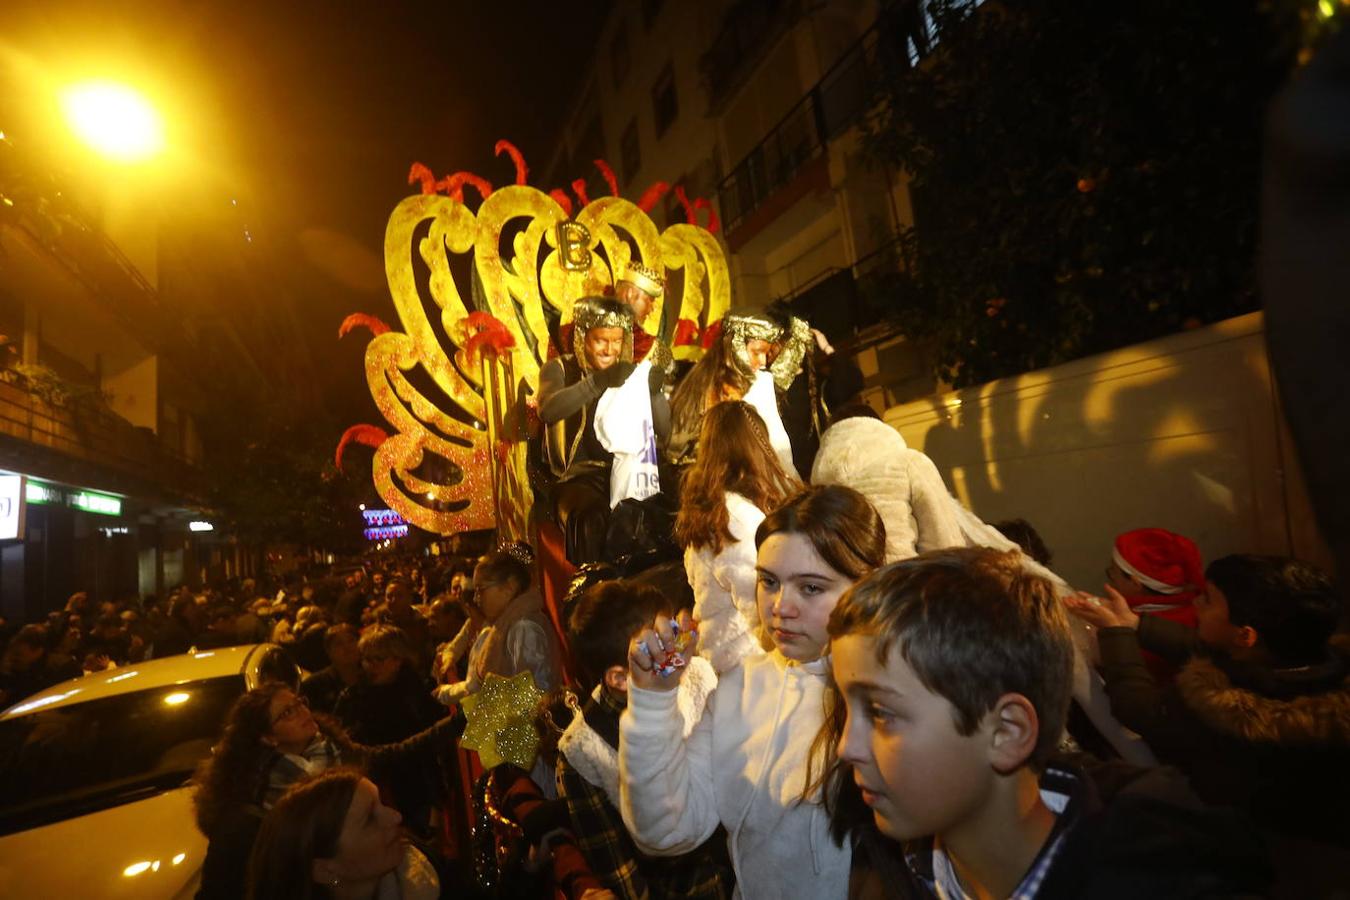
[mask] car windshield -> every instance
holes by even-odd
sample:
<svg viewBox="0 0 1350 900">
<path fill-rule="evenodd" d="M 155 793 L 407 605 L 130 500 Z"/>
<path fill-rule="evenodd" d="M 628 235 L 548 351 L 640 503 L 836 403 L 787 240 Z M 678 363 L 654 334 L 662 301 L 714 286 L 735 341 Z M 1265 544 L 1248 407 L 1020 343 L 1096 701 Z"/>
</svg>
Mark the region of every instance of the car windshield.
<svg viewBox="0 0 1350 900">
<path fill-rule="evenodd" d="M 221 734 L 230 706 L 244 690 L 244 677 L 235 675 L 119 695 L 45 710 L 0 721 L 0 834 L 8 834 L 151 796 L 184 784 Z"/>
</svg>

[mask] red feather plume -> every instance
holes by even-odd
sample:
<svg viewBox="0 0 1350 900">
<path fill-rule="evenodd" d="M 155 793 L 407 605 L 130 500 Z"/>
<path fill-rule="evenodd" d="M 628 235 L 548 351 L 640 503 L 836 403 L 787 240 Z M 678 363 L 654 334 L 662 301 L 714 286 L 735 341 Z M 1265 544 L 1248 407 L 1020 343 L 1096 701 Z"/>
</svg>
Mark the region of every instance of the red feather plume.
<svg viewBox="0 0 1350 900">
<path fill-rule="evenodd" d="M 338 337 L 342 338 L 356 327 L 364 327 L 369 329 L 373 336 L 378 336 L 390 331 L 390 327 L 380 319 L 372 315 L 361 313 L 353 313 L 344 318 L 339 328 Z"/>
<path fill-rule="evenodd" d="M 669 188 L 669 183 L 658 181 L 650 186 L 642 196 L 637 205 L 644 212 L 649 213 L 664 194 Z"/>
<path fill-rule="evenodd" d="M 687 224 L 693 225 L 697 225 L 697 218 L 695 210 L 687 196 L 683 185 L 675 185 L 674 192 L 677 200 L 684 210 Z"/>
<path fill-rule="evenodd" d="M 619 190 L 615 174 L 612 169 L 606 161 L 602 159 L 597 159 L 593 161 L 599 170 L 609 187 L 611 196 L 619 197 Z"/>
<path fill-rule="evenodd" d="M 697 198 L 693 204 L 695 210 L 702 209 L 706 209 L 708 213 L 708 221 L 707 230 L 712 234 L 717 234 L 720 230 L 720 222 L 716 210 L 708 198 Z"/>
<path fill-rule="evenodd" d="M 408 177 L 408 183 L 420 182 L 422 194 L 431 194 L 435 192 L 437 187 L 434 174 L 431 169 L 419 162 L 413 162 Z"/>
<path fill-rule="evenodd" d="M 577 198 L 579 205 L 583 208 L 590 203 L 587 193 L 585 179 L 579 178 L 571 182 L 571 187 Z"/>
<path fill-rule="evenodd" d="M 445 190 L 448 196 L 459 202 L 463 202 L 463 186 L 468 185 L 474 187 L 483 199 L 487 199 L 493 191 L 492 184 L 481 177 L 468 172 L 460 171 L 446 177 L 436 184 L 437 190 Z"/>
<path fill-rule="evenodd" d="M 497 141 L 494 147 L 494 154 L 499 156 L 505 151 L 511 158 L 515 166 L 516 174 L 516 185 L 527 185 L 528 169 L 524 157 L 516 146 L 509 141 L 503 139 Z"/>
<path fill-rule="evenodd" d="M 708 326 L 704 331 L 702 337 L 702 348 L 709 349 L 720 339 L 722 331 L 722 320 L 719 319 Z"/>
<path fill-rule="evenodd" d="M 555 188 L 551 190 L 549 196 L 557 202 L 563 209 L 569 219 L 573 216 L 573 206 L 571 198 L 563 191 Z"/>
<path fill-rule="evenodd" d="M 349 444 L 354 442 L 366 446 L 377 448 L 388 438 L 388 434 L 382 429 L 376 426 L 365 424 L 350 426 L 343 434 L 336 449 L 335 462 L 337 468 L 341 470 L 344 451 Z"/>
<path fill-rule="evenodd" d="M 689 319 L 680 318 L 677 323 L 672 340 L 672 346 L 687 346 L 696 344 L 699 330 L 697 322 Z"/>
<path fill-rule="evenodd" d="M 466 327 L 472 332 L 464 347 L 466 355 L 470 361 L 475 361 L 480 353 L 489 352 L 495 357 L 515 346 L 515 339 L 504 323 L 486 312 L 476 311 L 466 317 Z"/>
</svg>

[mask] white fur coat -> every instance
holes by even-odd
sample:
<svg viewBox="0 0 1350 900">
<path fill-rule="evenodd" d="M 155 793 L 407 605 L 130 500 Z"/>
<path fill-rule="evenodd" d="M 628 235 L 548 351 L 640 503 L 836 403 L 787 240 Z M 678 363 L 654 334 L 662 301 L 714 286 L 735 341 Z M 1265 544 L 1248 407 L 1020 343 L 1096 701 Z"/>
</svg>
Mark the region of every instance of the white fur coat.
<svg viewBox="0 0 1350 900">
<path fill-rule="evenodd" d="M 850 487 L 865 495 L 881 516 L 886 528 L 888 563 L 906 559 L 930 550 L 966 545 L 955 504 L 933 462 L 921 452 L 909 448 L 897 430 L 878 419 L 852 418 L 836 423 L 824 432 L 811 474 L 811 484 L 837 484 Z"/>
</svg>

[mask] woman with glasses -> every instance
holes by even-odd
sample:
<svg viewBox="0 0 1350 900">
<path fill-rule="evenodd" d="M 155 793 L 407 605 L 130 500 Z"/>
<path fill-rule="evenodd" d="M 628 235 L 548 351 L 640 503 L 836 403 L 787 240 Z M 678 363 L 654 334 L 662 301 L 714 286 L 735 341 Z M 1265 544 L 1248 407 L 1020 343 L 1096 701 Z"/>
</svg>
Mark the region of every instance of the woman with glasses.
<svg viewBox="0 0 1350 900">
<path fill-rule="evenodd" d="M 334 719 L 314 715 L 288 685 L 270 682 L 241 696 L 231 709 L 221 739 L 194 774 L 194 803 L 198 825 L 209 841 L 198 898 L 237 898 L 244 895 L 246 864 L 264 813 L 297 781 L 339 764 L 366 766 L 377 781 L 403 770 L 439 775 L 440 758 L 463 731 L 463 717 L 448 718 L 402 742 L 374 746 L 355 743 Z"/>
<path fill-rule="evenodd" d="M 442 658 L 457 659 L 466 643 L 472 642 L 463 680 L 437 688 L 436 698 L 446 705 L 458 703 L 478 689 L 487 673 L 509 678 L 526 671 L 532 672 L 536 688 L 546 692 L 561 684 L 561 650 L 538 589 L 534 587 L 529 564 L 525 560 L 531 552 L 527 545 L 514 545 L 511 549 L 499 550 L 481 557 L 473 573 L 474 599 L 464 604 L 469 618 L 457 637 L 442 650 Z"/>
</svg>

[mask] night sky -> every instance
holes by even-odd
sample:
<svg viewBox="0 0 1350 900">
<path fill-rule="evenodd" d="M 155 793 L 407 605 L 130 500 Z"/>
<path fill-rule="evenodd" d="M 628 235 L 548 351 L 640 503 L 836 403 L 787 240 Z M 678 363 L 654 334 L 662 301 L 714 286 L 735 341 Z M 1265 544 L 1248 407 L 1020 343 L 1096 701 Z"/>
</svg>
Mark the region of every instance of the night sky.
<svg viewBox="0 0 1350 900">
<path fill-rule="evenodd" d="M 557 132 L 583 76 L 608 5 L 600 0 L 570 0 L 566 3 L 508 3 L 444 0 L 440 3 L 262 2 L 231 0 L 97 3 L 5 0 L 0 11 L 0 68 L 7 78 L 0 102 L 25 100 L 23 86 L 12 77 L 17 70 L 101 73 L 131 65 L 145 83 L 162 84 L 191 123 L 190 142 L 203 197 L 240 196 L 240 213 L 288 294 L 295 298 L 328 397 L 338 415 L 371 421 L 376 412 L 364 389 L 362 365 L 365 338 L 336 339 L 337 325 L 348 312 L 367 311 L 393 321 L 381 260 L 384 223 L 399 199 L 416 190 L 406 184 L 411 163 L 422 161 L 439 176 L 462 168 L 477 172 L 495 184 L 509 183 L 515 173 L 508 158 L 492 156 L 495 140 L 507 137 L 519 146 L 535 174 L 542 176 Z"/>
</svg>

